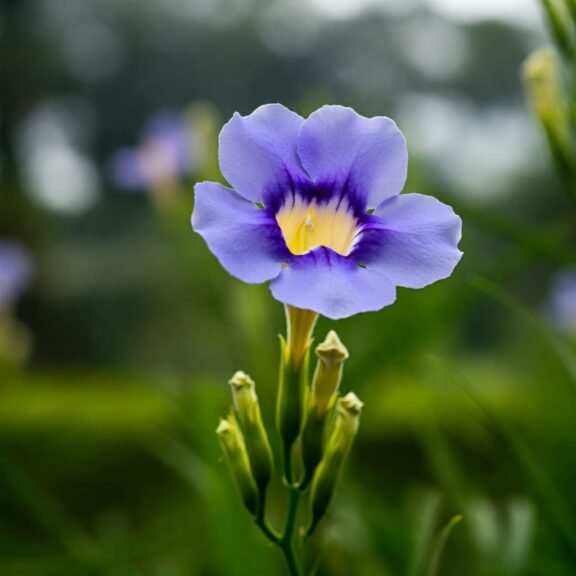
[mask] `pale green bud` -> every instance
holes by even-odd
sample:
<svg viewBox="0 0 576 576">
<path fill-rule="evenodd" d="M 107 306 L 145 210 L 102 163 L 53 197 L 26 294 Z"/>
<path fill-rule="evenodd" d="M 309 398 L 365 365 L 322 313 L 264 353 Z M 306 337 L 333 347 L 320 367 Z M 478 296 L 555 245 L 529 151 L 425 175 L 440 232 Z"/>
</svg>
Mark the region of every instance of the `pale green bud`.
<svg viewBox="0 0 576 576">
<path fill-rule="evenodd" d="M 315 351 L 318 359 L 312 385 L 312 397 L 315 409 L 318 415 L 326 414 L 331 407 L 335 400 L 337 391 L 341 382 L 343 366 L 344 362 L 348 359 L 349 355 L 348 351 L 339 338 L 336 332 L 332 330 L 328 334 L 325 340 L 317 346 Z"/>
<path fill-rule="evenodd" d="M 225 456 L 244 503 L 246 507 L 253 515 L 257 515 L 258 503 L 258 494 L 256 484 L 253 478 L 247 453 L 243 437 L 236 418 L 232 412 L 226 419 L 221 419 L 216 431 Z"/>
<path fill-rule="evenodd" d="M 566 2 L 567 8 L 572 18 L 574 26 L 575 24 L 576 26 L 576 0 L 566 0 Z"/>
<path fill-rule="evenodd" d="M 324 440 L 324 431 L 327 417 L 337 398 L 338 390 L 342 377 L 343 365 L 349 355 L 347 350 L 340 340 L 335 331 L 330 331 L 324 341 L 315 350 L 318 360 L 312 383 L 312 389 L 309 398 L 306 422 L 302 436 L 302 452 L 305 474 L 302 484 L 302 488 L 306 487 L 322 457 Z"/>
<path fill-rule="evenodd" d="M 570 57 L 574 56 L 574 39 L 572 31 L 570 27 L 570 12 L 571 6 L 563 0 L 541 0 L 548 22 L 551 33 L 558 47 L 566 56 Z"/>
<path fill-rule="evenodd" d="M 530 103 L 539 119 L 544 123 L 548 123 L 554 120 L 558 104 L 562 100 L 559 88 L 559 77 L 557 60 L 554 51 L 550 49 L 545 49 L 534 52 L 524 63 L 522 69 L 522 73 Z"/>
<path fill-rule="evenodd" d="M 312 517 L 307 534 L 311 535 L 318 523 L 325 514 L 333 497 L 337 485 L 358 429 L 360 415 L 363 404 L 354 393 L 350 392 L 345 397 L 338 400 L 336 407 L 336 419 L 328 440 L 324 456 L 314 475 L 310 497 L 311 501 Z"/>
<path fill-rule="evenodd" d="M 229 382 L 232 392 L 235 410 L 244 439 L 254 479 L 260 491 L 264 491 L 271 479 L 273 471 L 273 461 L 271 448 L 262 418 L 254 381 L 244 372 L 237 371 Z"/>
<path fill-rule="evenodd" d="M 573 159 L 570 127 L 569 108 L 566 101 L 558 67 L 557 57 L 553 50 L 545 49 L 533 53 L 523 64 L 522 72 L 526 91 L 532 108 L 546 133 L 551 151 L 560 168 L 566 173 L 570 171 Z"/>
</svg>

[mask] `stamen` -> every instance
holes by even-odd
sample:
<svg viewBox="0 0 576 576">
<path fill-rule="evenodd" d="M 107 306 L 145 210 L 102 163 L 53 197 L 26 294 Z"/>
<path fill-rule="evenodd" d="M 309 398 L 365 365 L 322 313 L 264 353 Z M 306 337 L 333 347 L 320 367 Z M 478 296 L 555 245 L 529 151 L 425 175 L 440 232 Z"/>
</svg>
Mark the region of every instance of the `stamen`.
<svg viewBox="0 0 576 576">
<path fill-rule="evenodd" d="M 293 254 L 300 255 L 305 253 L 318 246 L 325 246 L 342 255 L 348 255 L 354 243 L 355 236 L 358 232 L 356 219 L 349 208 L 347 203 L 336 199 L 328 204 L 306 203 L 300 198 L 294 197 L 292 202 L 286 204 L 277 214 L 276 218 L 288 247 Z"/>
</svg>

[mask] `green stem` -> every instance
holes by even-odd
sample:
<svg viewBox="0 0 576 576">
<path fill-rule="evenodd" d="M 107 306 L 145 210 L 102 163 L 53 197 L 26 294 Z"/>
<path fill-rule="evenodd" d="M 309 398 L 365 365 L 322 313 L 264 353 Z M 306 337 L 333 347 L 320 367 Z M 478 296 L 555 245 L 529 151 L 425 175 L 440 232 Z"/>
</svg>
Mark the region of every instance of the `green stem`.
<svg viewBox="0 0 576 576">
<path fill-rule="evenodd" d="M 278 544 L 281 538 L 279 534 L 271 527 L 270 527 L 265 518 L 266 500 L 266 490 L 262 490 L 260 494 L 258 512 L 256 519 L 256 523 L 266 537 L 274 544 Z"/>
<path fill-rule="evenodd" d="M 282 535 L 278 534 L 267 522 L 265 516 L 265 491 L 261 496 L 260 504 L 256 518 L 256 524 L 269 541 L 276 545 L 282 550 L 289 570 L 290 576 L 303 576 L 293 547 L 293 540 L 296 523 L 300 493 L 297 487 L 290 485 L 289 492 L 288 508 L 285 525 Z"/>
<path fill-rule="evenodd" d="M 299 490 L 295 487 L 290 487 L 288 504 L 288 508 L 284 532 L 282 536 L 282 542 L 290 542 L 292 539 L 295 526 L 300 494 Z"/>
<path fill-rule="evenodd" d="M 302 576 L 302 573 L 300 569 L 292 547 L 291 545 L 287 546 L 282 546 L 282 550 L 283 550 L 287 565 L 289 570 L 290 576 Z"/>
<path fill-rule="evenodd" d="M 301 576 L 302 574 L 293 547 L 293 539 L 296 522 L 299 501 L 300 491 L 295 487 L 291 486 L 289 494 L 288 508 L 285 526 L 283 534 L 278 544 L 283 551 L 288 567 L 291 576 Z"/>
</svg>

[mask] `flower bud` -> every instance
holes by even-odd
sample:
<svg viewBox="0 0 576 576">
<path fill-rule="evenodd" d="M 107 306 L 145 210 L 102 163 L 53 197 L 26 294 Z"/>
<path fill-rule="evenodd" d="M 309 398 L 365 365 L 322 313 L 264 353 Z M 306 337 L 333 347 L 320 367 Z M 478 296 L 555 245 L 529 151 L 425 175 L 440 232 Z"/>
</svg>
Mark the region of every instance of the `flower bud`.
<svg viewBox="0 0 576 576">
<path fill-rule="evenodd" d="M 304 488 L 311 479 L 314 471 L 322 458 L 325 424 L 329 413 L 336 401 L 337 393 L 342 377 L 343 364 L 349 355 L 347 350 L 340 340 L 335 331 L 330 331 L 324 341 L 315 349 L 318 360 L 312 383 L 312 389 L 309 398 L 306 422 L 302 436 L 302 452 L 305 474 L 301 487 Z"/>
<path fill-rule="evenodd" d="M 304 352 L 304 356 L 296 366 L 292 359 L 290 350 L 284 339 L 280 336 L 281 348 L 281 357 L 277 403 L 276 424 L 282 440 L 285 479 L 292 484 L 291 463 L 291 455 L 292 447 L 301 432 L 305 411 L 305 406 L 308 384 L 309 346 Z"/>
<path fill-rule="evenodd" d="M 229 466 L 239 490 L 244 503 L 249 512 L 256 516 L 258 507 L 258 497 L 257 488 L 252 474 L 248 457 L 243 437 L 234 413 L 230 413 L 226 419 L 221 419 L 216 431 Z"/>
<path fill-rule="evenodd" d="M 312 520 L 307 532 L 308 537 L 312 534 L 318 523 L 326 512 L 333 497 L 337 484 L 358 429 L 360 414 L 363 404 L 354 393 L 350 392 L 345 397 L 338 400 L 336 408 L 336 419 L 328 440 L 324 456 L 315 472 L 312 484 L 311 497 Z"/>
<path fill-rule="evenodd" d="M 255 389 L 255 383 L 248 375 L 240 371 L 235 373 L 229 382 L 232 392 L 235 410 L 244 439 L 253 476 L 261 494 L 265 490 L 271 479 L 273 471 L 273 465 L 272 452 L 266 431 L 263 423 L 259 404 Z"/>
<path fill-rule="evenodd" d="M 325 340 L 317 346 L 315 350 L 318 360 L 312 384 L 314 408 L 319 415 L 326 414 L 331 407 L 335 400 L 335 395 L 339 387 L 342 376 L 343 363 L 348 359 L 349 355 L 348 351 L 339 338 L 336 332 L 332 330 L 328 334 Z"/>
<path fill-rule="evenodd" d="M 561 99 L 559 91 L 559 82 L 557 64 L 555 53 L 550 49 L 544 49 L 533 53 L 524 63 L 522 69 L 522 73 L 530 102 L 536 114 L 541 121 L 545 123 L 551 122 L 555 114 L 557 105 Z"/>
<path fill-rule="evenodd" d="M 563 173 L 570 173 L 573 156 L 570 129 L 569 109 L 562 89 L 556 54 L 551 50 L 547 49 L 535 52 L 525 61 L 522 70 L 525 87 L 532 108 L 544 130 L 553 156 Z"/>
</svg>

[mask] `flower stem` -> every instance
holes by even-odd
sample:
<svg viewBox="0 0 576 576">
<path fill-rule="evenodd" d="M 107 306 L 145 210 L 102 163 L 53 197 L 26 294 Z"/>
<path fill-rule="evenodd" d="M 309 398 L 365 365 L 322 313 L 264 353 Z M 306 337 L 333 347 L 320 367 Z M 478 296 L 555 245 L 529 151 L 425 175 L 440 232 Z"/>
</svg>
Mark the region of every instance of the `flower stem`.
<svg viewBox="0 0 576 576">
<path fill-rule="evenodd" d="M 278 543 L 284 554 L 288 567 L 291 576 L 301 576 L 302 574 L 293 547 L 293 539 L 296 522 L 300 493 L 297 487 L 291 486 L 289 492 L 288 509 L 284 531 L 280 540 Z"/>
<path fill-rule="evenodd" d="M 266 520 L 265 516 L 266 500 L 266 492 L 264 489 L 260 494 L 260 498 L 258 512 L 256 518 L 256 523 L 263 533 L 272 543 L 277 544 L 281 541 L 281 536 L 270 526 Z"/>
<path fill-rule="evenodd" d="M 282 551 L 286 561 L 290 576 L 303 576 L 293 547 L 293 540 L 296 523 L 299 501 L 300 492 L 297 486 L 293 485 L 289 485 L 289 493 L 287 514 L 284 529 L 281 535 L 276 532 L 268 523 L 265 517 L 265 491 L 260 496 L 260 503 L 256 517 L 256 523 L 262 532 L 270 542 L 278 546 Z"/>
<path fill-rule="evenodd" d="M 291 545 L 287 546 L 282 546 L 282 550 L 283 550 L 287 565 L 289 570 L 290 576 L 302 576 L 302 573 L 300 569 L 292 547 Z"/>
<path fill-rule="evenodd" d="M 267 522 L 265 518 L 265 509 L 264 502 L 262 502 L 256 519 L 256 523 L 268 540 L 279 547 L 282 551 L 286 561 L 290 576 L 303 576 L 293 547 L 293 539 L 296 522 L 300 493 L 297 487 L 290 485 L 287 515 L 284 530 L 282 535 L 278 534 Z"/>
</svg>

